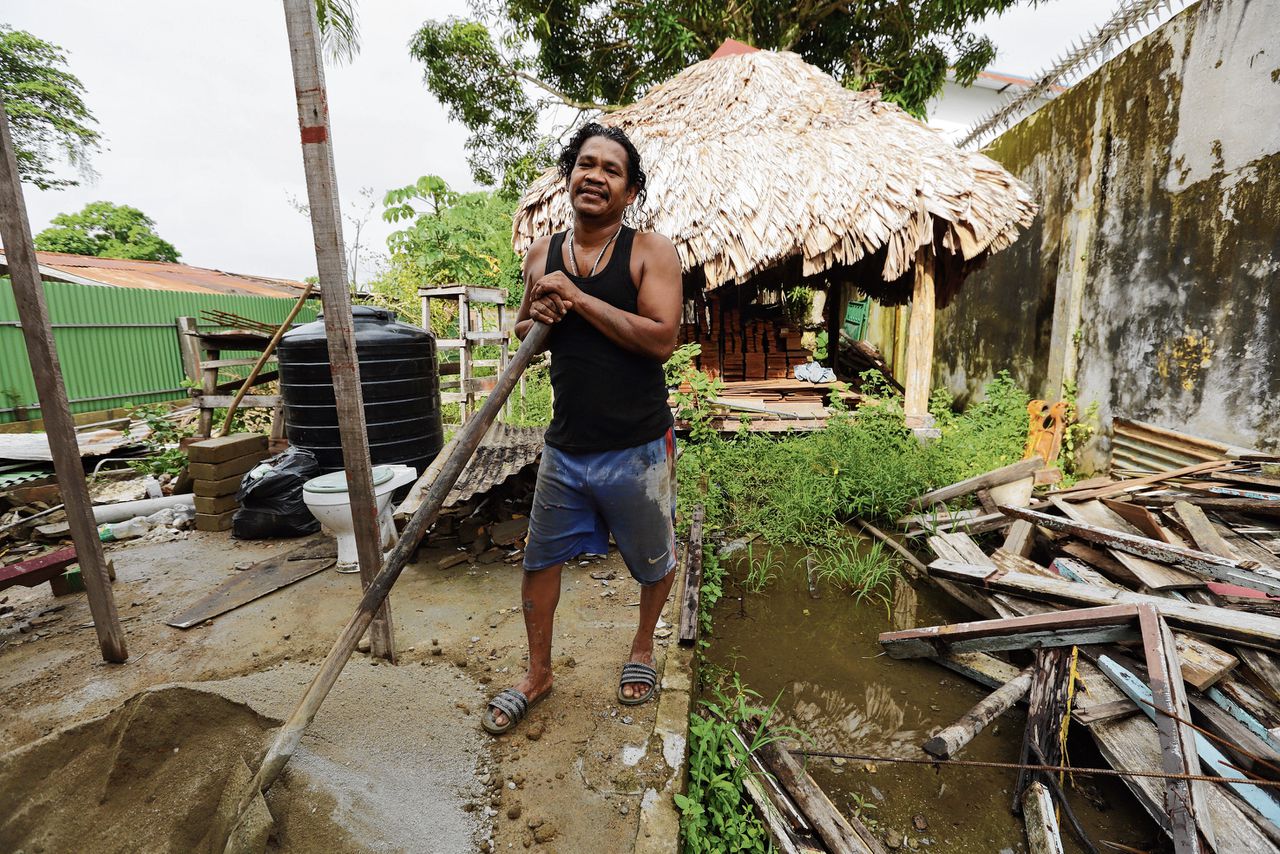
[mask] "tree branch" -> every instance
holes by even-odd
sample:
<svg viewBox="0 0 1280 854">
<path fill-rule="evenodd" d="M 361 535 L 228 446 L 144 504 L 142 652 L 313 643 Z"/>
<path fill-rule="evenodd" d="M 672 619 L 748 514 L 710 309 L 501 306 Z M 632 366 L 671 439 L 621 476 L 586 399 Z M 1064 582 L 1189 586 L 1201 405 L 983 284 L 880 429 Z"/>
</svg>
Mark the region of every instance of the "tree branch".
<svg viewBox="0 0 1280 854">
<path fill-rule="evenodd" d="M 515 76 L 531 83 L 554 96 L 566 105 L 581 110 L 592 110 L 604 112 L 611 112 L 620 109 L 622 105 L 601 104 L 594 102 L 580 101 L 536 77 L 518 69 L 512 69 L 510 73 Z"/>
</svg>

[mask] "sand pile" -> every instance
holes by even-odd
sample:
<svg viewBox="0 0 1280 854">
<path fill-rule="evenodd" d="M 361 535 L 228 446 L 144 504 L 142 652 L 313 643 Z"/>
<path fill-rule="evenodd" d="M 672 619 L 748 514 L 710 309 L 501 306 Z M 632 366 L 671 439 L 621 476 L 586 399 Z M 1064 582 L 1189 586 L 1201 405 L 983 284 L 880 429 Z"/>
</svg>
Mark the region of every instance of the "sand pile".
<svg viewBox="0 0 1280 854">
<path fill-rule="evenodd" d="M 243 763 L 253 764 L 265 741 L 267 731 L 278 724 L 246 706 L 211 693 L 184 687 L 168 687 L 138 694 L 106 716 L 55 733 L 0 758 L 0 803 L 7 805 L 0 823 L 0 851 L 196 851 L 210 824 L 230 775 Z"/>
</svg>

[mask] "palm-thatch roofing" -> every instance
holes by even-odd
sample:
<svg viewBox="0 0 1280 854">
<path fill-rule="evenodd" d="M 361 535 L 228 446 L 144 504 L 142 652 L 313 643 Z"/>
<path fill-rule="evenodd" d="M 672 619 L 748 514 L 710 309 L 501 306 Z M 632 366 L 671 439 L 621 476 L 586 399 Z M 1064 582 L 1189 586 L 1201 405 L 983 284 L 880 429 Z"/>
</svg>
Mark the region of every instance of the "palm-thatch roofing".
<svg viewBox="0 0 1280 854">
<path fill-rule="evenodd" d="M 917 248 L 931 246 L 936 255 L 939 296 L 944 303 L 969 269 L 1013 242 L 1037 210 L 1026 186 L 985 155 L 955 149 L 941 134 L 871 92 L 853 92 L 791 52 L 753 51 L 715 57 L 692 65 L 633 104 L 602 117 L 602 123 L 624 129 L 640 150 L 649 181 L 647 202 L 634 216 L 637 225 L 663 233 L 674 242 L 686 273 L 702 272 L 707 288 L 746 281 L 768 271 L 783 271 L 790 281 L 814 277 L 851 282 L 886 301 L 899 302 L 910 296 L 909 274 Z M 536 238 L 568 227 L 572 214 L 563 182 L 553 168 L 534 180 L 514 217 L 514 246 L 522 255 Z"/>
</svg>

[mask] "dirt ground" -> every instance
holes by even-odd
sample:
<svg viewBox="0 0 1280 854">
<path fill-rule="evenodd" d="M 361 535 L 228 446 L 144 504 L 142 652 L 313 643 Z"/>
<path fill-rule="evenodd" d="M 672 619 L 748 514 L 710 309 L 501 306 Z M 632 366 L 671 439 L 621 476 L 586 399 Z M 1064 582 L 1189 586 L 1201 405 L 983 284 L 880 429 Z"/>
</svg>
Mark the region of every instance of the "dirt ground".
<svg viewBox="0 0 1280 854">
<path fill-rule="evenodd" d="M 351 660 L 267 802 L 275 822 L 269 848 L 282 851 L 630 851 L 634 846 L 641 803 L 652 801 L 671 772 L 661 739 L 653 735 L 655 706 L 622 707 L 613 696 L 634 626 L 639 591 L 617 556 L 567 566 L 555 635 L 556 687 L 515 732 L 494 740 L 478 728 L 486 698 L 516 678 L 523 669 L 524 635 L 518 608 L 519 568 L 502 562 L 435 568 L 450 551 L 425 547 L 391 594 L 400 660 L 397 667 L 358 654 Z M 0 593 L 0 695 L 0 851 L 196 851 L 224 788 L 242 760 L 253 768 L 276 727 L 290 712 L 357 603 L 359 579 L 327 570 L 187 631 L 163 622 L 249 563 L 293 547 L 297 543 L 244 543 L 223 534 L 193 532 L 172 542 L 128 542 L 107 547 L 119 575 L 113 587 L 131 653 L 127 664 L 101 662 L 84 593 L 54 599 L 46 585 Z"/>
</svg>

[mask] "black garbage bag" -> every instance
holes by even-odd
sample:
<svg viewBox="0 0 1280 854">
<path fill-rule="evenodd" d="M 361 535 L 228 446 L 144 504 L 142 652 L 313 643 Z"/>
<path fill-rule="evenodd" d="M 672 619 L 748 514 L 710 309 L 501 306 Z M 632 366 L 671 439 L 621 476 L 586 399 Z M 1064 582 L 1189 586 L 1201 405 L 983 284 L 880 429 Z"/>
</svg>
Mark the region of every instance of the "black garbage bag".
<svg viewBox="0 0 1280 854">
<path fill-rule="evenodd" d="M 307 508 L 303 496 L 303 484 L 321 473 L 315 455 L 305 448 L 291 447 L 252 469 L 244 475 L 236 497 L 240 506 L 233 516 L 232 535 L 239 539 L 265 539 L 297 537 L 318 532 L 320 525 Z"/>
</svg>

